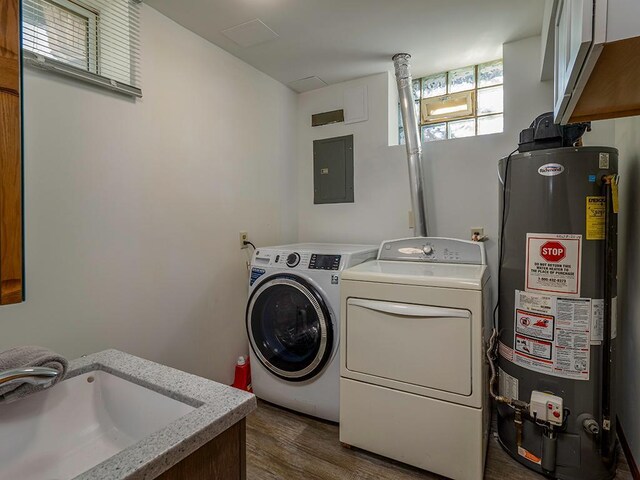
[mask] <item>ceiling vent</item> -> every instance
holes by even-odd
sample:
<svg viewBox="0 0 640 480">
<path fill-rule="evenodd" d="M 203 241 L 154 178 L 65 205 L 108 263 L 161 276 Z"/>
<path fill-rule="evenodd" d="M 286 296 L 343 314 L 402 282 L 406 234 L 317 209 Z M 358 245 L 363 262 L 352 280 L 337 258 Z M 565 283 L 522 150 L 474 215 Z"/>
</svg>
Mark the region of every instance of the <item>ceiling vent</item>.
<svg viewBox="0 0 640 480">
<path fill-rule="evenodd" d="M 259 19 L 255 19 L 224 30 L 221 33 L 242 47 L 249 47 L 267 42 L 278 38 L 280 36 Z"/>
<path fill-rule="evenodd" d="M 289 83 L 288 86 L 297 92 L 301 93 L 313 90 L 327 86 L 327 83 L 323 81 L 323 80 L 316 76 L 311 76 L 294 81 Z"/>
</svg>

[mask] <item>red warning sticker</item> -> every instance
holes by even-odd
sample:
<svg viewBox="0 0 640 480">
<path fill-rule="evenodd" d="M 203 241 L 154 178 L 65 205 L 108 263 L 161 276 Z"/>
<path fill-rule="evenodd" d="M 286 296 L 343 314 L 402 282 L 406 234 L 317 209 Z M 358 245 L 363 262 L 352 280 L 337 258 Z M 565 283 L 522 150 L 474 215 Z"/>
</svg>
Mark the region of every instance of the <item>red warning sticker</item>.
<svg viewBox="0 0 640 480">
<path fill-rule="evenodd" d="M 554 333 L 555 317 L 551 315 L 546 315 L 519 309 L 516 309 L 516 329 L 517 333 L 544 340 L 554 340 Z"/>
<path fill-rule="evenodd" d="M 538 340 L 533 338 L 518 334 L 514 335 L 516 341 L 515 346 L 515 350 L 528 356 L 533 357 L 536 359 L 548 360 L 552 364 L 552 343 L 547 341 Z"/>
</svg>

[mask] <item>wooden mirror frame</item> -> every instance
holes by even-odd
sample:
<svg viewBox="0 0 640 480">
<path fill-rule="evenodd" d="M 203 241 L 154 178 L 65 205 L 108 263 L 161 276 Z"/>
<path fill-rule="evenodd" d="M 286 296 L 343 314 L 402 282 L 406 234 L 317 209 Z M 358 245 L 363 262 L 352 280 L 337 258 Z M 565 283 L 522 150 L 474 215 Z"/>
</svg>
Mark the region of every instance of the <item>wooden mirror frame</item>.
<svg viewBox="0 0 640 480">
<path fill-rule="evenodd" d="M 0 305 L 19 303 L 24 300 L 23 230 L 22 170 L 21 99 L 20 0 L 2 0 L 0 7 Z"/>
</svg>

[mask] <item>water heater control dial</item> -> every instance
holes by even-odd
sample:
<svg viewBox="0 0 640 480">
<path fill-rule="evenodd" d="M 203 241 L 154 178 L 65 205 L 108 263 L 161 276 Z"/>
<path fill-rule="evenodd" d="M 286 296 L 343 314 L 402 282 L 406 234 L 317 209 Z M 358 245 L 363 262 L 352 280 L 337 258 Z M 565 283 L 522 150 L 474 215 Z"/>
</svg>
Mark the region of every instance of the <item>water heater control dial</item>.
<svg viewBox="0 0 640 480">
<path fill-rule="evenodd" d="M 532 391 L 529 409 L 529 414 L 538 421 L 547 422 L 553 425 L 561 426 L 563 423 L 564 411 L 562 398 L 545 392 L 536 391 Z"/>
<path fill-rule="evenodd" d="M 425 245 L 422 250 L 423 250 L 423 253 L 428 256 L 433 254 L 434 252 L 434 250 L 432 246 L 430 245 Z"/>
<path fill-rule="evenodd" d="M 300 256 L 297 252 L 293 252 L 287 256 L 286 262 L 287 266 L 292 268 L 293 267 L 297 266 L 300 262 Z"/>
</svg>

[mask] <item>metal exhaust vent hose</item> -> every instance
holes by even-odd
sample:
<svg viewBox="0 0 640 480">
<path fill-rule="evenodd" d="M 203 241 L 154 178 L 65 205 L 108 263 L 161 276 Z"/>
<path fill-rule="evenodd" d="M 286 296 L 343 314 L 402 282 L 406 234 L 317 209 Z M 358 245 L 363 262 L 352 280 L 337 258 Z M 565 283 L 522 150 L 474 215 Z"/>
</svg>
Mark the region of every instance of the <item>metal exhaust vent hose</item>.
<svg viewBox="0 0 640 480">
<path fill-rule="evenodd" d="M 392 57 L 394 65 L 401 111 L 404 126 L 406 150 L 407 150 L 411 199 L 414 219 L 414 237 L 428 237 L 426 209 L 424 199 L 422 161 L 422 152 L 418 122 L 415 115 L 410 64 L 411 55 L 404 53 L 398 53 Z"/>
</svg>

